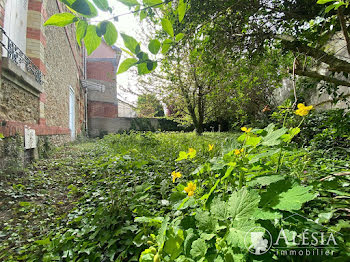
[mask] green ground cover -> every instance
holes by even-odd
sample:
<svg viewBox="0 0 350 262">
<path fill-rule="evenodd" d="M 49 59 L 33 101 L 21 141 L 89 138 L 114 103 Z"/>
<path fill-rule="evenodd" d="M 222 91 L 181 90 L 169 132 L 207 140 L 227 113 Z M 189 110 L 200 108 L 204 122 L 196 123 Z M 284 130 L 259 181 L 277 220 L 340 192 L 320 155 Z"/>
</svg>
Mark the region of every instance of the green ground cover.
<svg viewBox="0 0 350 262">
<path fill-rule="evenodd" d="M 251 261 L 281 261 L 349 261 L 349 183 L 349 157 L 322 156 L 322 151 L 308 147 L 301 148 L 293 141 L 304 133 L 298 128 L 284 128 L 272 124 L 263 129 L 245 129 L 239 133 L 205 133 L 202 137 L 191 133 L 136 133 L 109 135 L 99 140 L 70 145 L 56 150 L 49 160 L 41 160 L 23 172 L 15 174 L 1 173 L 0 260 L 9 261 Z M 304 250 L 311 246 L 312 232 L 325 251 L 334 252 L 332 256 L 291 256 L 280 256 L 276 253 L 279 249 L 295 247 Z M 266 240 L 268 230 L 275 241 L 284 229 L 278 247 L 271 247 L 269 252 L 263 253 L 270 247 L 247 236 L 257 226 Z M 310 233 L 303 246 L 299 237 L 306 230 Z M 326 241 L 321 244 L 321 231 Z M 330 235 L 334 236 L 334 241 L 329 239 Z"/>
</svg>

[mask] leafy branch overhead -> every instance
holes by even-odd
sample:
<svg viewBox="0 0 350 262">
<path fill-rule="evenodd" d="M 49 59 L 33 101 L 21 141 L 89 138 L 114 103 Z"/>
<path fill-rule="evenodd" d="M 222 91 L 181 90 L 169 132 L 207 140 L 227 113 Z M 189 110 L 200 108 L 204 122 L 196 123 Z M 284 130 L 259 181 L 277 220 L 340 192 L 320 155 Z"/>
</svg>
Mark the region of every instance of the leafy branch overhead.
<svg viewBox="0 0 350 262">
<path fill-rule="evenodd" d="M 103 38 L 106 43 L 111 46 L 116 43 L 118 36 L 118 32 L 114 23 L 108 20 L 102 21 L 96 25 L 90 23 L 89 19 L 97 17 L 98 13 L 98 9 L 103 12 L 108 12 L 112 15 L 112 10 L 107 0 L 59 0 L 64 4 L 70 12 L 55 14 L 45 22 L 44 26 L 54 26 L 63 27 L 74 23 L 76 27 L 76 38 L 79 45 L 81 45 L 83 40 L 89 56 L 99 45 Z M 133 57 L 123 61 L 119 67 L 118 74 L 123 73 L 133 66 L 137 67 L 138 71 L 140 75 L 146 74 L 154 70 L 157 66 L 156 58 L 151 59 L 147 53 L 141 50 L 141 46 L 139 42 L 132 37 L 124 33 L 120 33 L 125 47 L 131 52 L 127 52 Z M 148 46 L 148 50 L 152 55 L 156 56 L 161 49 L 163 55 L 167 53 L 172 44 L 181 41 L 185 34 L 179 32 L 175 37 L 173 26 L 173 21 L 162 17 L 161 22 L 163 30 L 171 37 L 166 39 L 161 43 L 159 39 L 155 39 L 151 40 Z M 141 20 L 147 16 L 146 9 L 161 8 L 165 5 L 171 8 L 171 1 L 153 0 L 143 0 L 142 2 L 135 0 L 118 0 L 133 10 L 132 13 L 139 13 Z M 187 6 L 185 2 L 181 0 L 173 13 L 178 15 L 178 22 L 182 22 L 185 16 Z M 117 20 L 118 16 L 114 16 L 113 19 Z"/>
</svg>

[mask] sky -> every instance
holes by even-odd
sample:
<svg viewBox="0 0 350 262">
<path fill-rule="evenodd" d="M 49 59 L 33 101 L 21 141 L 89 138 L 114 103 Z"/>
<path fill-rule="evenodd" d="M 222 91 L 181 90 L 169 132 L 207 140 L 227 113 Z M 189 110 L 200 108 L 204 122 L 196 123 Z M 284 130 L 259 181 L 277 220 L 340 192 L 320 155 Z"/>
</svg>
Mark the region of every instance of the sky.
<svg viewBox="0 0 350 262">
<path fill-rule="evenodd" d="M 139 18 L 134 16 L 134 14 L 129 14 L 118 17 L 118 22 L 111 20 L 115 25 L 119 33 L 125 33 L 133 37 L 139 41 L 138 36 L 140 31 Z M 100 21 L 106 19 L 108 19 L 116 15 L 124 14 L 132 11 L 128 7 L 121 3 L 117 1 L 109 1 L 111 6 L 113 10 L 113 16 L 109 13 L 100 13 L 98 18 L 96 20 Z M 125 87 L 129 86 L 132 90 L 134 86 L 135 87 L 136 81 L 135 77 L 129 70 L 117 76 L 117 82 L 118 86 L 123 86 Z M 137 100 L 137 96 L 123 91 L 118 88 L 118 98 L 130 103 L 135 104 Z M 119 34 L 117 41 L 116 46 L 123 47 L 123 41 Z M 130 57 L 123 52 L 122 55 L 121 62 L 126 58 Z"/>
</svg>

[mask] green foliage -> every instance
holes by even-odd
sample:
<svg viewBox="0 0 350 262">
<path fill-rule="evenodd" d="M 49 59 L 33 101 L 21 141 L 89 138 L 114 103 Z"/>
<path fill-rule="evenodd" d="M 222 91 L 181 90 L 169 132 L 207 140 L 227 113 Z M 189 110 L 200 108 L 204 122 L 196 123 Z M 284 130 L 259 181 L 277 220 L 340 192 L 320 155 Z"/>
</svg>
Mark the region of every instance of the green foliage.
<svg viewBox="0 0 350 262">
<path fill-rule="evenodd" d="M 120 74 L 126 71 L 131 67 L 136 64 L 138 60 L 134 58 L 128 58 L 126 59 L 120 64 L 117 74 Z"/>
<path fill-rule="evenodd" d="M 186 10 L 187 5 L 185 4 L 183 0 L 180 0 L 178 6 L 177 10 L 179 19 L 180 24 L 181 23 L 185 16 Z"/>
<path fill-rule="evenodd" d="M 108 11 L 109 9 L 109 7 L 108 0 L 93 0 L 94 3 L 100 10 L 104 11 Z"/>
<path fill-rule="evenodd" d="M 174 31 L 172 25 L 172 24 L 168 19 L 164 18 L 162 20 L 162 24 L 163 30 L 167 33 L 172 37 L 174 37 Z"/>
<path fill-rule="evenodd" d="M 139 5 L 139 2 L 136 0 L 117 0 L 120 2 L 130 7 Z"/>
<path fill-rule="evenodd" d="M 81 46 L 81 42 L 84 37 L 85 37 L 88 25 L 88 23 L 87 22 L 83 20 L 79 20 L 76 24 L 76 38 L 79 45 L 80 46 Z"/>
<path fill-rule="evenodd" d="M 86 18 L 92 18 L 98 15 L 97 8 L 103 12 L 113 13 L 109 5 L 108 0 L 60 0 L 72 13 L 55 14 L 46 21 L 44 25 L 50 25 L 63 27 L 76 22 L 76 36 L 78 44 L 81 45 L 81 41 L 83 40 L 89 55 L 98 47 L 101 42 L 101 37 L 104 36 L 104 39 L 108 45 L 113 45 L 116 41 L 118 36 L 118 32 L 114 24 L 107 20 L 101 21 L 97 27 L 91 24 Z M 137 66 L 139 75 L 147 74 L 155 70 L 158 64 L 157 62 L 149 58 L 147 54 L 141 51 L 140 44 L 132 37 L 125 34 L 121 34 L 125 47 L 131 51 L 131 53 L 127 52 L 133 58 L 138 57 L 137 63 L 130 64 L 129 60 L 125 62 L 122 70 L 119 70 L 119 73 L 123 73 L 133 66 Z M 144 0 L 143 4 L 149 8 L 149 10 L 140 10 L 141 4 L 136 0 L 120 0 L 120 2 L 126 5 L 130 8 L 134 8 L 133 12 L 140 12 L 140 20 L 145 19 L 149 14 L 153 14 L 152 8 L 160 8 L 164 4 L 162 0 Z M 149 51 L 155 56 L 163 45 L 162 51 L 166 52 L 170 47 L 173 41 L 163 44 L 157 39 L 153 39 L 149 45 Z M 162 18 L 162 25 L 166 33 L 167 33 L 174 39 L 174 32 L 172 23 L 169 19 Z M 186 4 L 181 2 L 178 8 L 170 13 L 178 13 L 181 23 L 186 11 Z M 180 41 L 185 36 L 180 33 L 176 37 L 176 41 Z M 156 23 L 157 19 L 149 19 Z M 95 30 L 91 30 L 93 26 Z"/>
<path fill-rule="evenodd" d="M 349 5 L 349 1 L 344 1 L 328 0 L 318 0 L 317 3 L 318 4 L 327 4 L 331 2 L 335 2 L 334 3 L 328 6 L 327 7 L 325 10 L 326 13 L 328 13 L 332 10 L 335 9 L 333 10 L 338 10 L 340 7 L 345 6 L 347 9 Z"/>
<path fill-rule="evenodd" d="M 160 41 L 156 39 L 155 40 L 151 40 L 148 46 L 149 51 L 153 54 L 157 54 L 159 52 L 161 45 Z"/>
<path fill-rule="evenodd" d="M 160 117 L 164 116 L 164 112 L 162 104 L 160 102 L 154 94 L 143 94 L 139 96 L 138 97 L 136 109 L 136 110 L 139 116 L 140 117 L 144 117 L 148 118 L 155 117 Z"/>
<path fill-rule="evenodd" d="M 206 133 L 202 136 L 177 133 L 136 133 L 109 135 L 100 140 L 61 149 L 56 158 L 39 163 L 29 172 L 30 176 L 18 176 L 10 185 L 1 184 L 0 194 L 5 195 L 4 202 L 13 201 L 8 210 L 16 210 L 23 221 L 31 221 L 31 226 L 25 227 L 16 221 L 10 221 L 0 230 L 0 236 L 6 236 L 0 250 L 0 257 L 8 261 L 16 261 L 21 258 L 27 261 L 49 261 L 63 259 L 70 261 L 207 261 L 249 261 L 255 257 L 247 251 L 252 243 L 246 236 L 252 228 L 259 227 L 263 236 L 269 230 L 273 238 L 277 237 L 281 228 L 291 233 L 306 229 L 313 233 L 326 229 L 325 233 L 342 230 L 343 235 L 335 235 L 339 248 L 333 258 L 345 261 L 350 257 L 346 244 L 350 225 L 345 219 L 347 212 L 349 188 L 348 162 L 331 159 L 311 159 L 314 153 L 292 146 L 291 140 L 285 140 L 286 129 L 270 125 L 263 129 L 248 129 L 241 135 Z M 197 185 L 193 196 L 188 196 L 186 190 L 190 180 Z M 54 185 L 50 194 L 38 202 L 43 197 L 40 189 Z M 266 261 L 271 260 L 276 250 L 272 250 L 260 258 Z M 173 184 L 172 171 L 180 172 L 181 176 Z M 67 197 L 67 203 L 62 203 L 62 195 Z M 28 200 L 29 194 L 38 201 Z M 186 158 L 175 160 L 180 156 L 186 154 Z M 56 208 L 67 204 L 67 208 Z M 281 248 L 288 246 L 281 242 Z M 45 203 L 50 197 L 52 202 Z"/>
<path fill-rule="evenodd" d="M 97 27 L 93 25 L 88 25 L 84 39 L 84 43 L 86 44 L 86 47 L 88 55 L 89 55 L 100 45 L 101 41 L 101 37 L 97 35 L 97 31 L 96 33 Z"/>
<path fill-rule="evenodd" d="M 74 11 L 83 16 L 88 18 L 92 18 L 97 16 L 98 12 L 94 5 L 88 0 L 59 0 L 62 2 L 69 8 Z"/>
<path fill-rule="evenodd" d="M 133 54 L 135 54 L 139 53 L 140 49 L 140 46 L 138 42 L 132 37 L 125 34 L 121 33 L 121 35 L 123 39 L 125 47 L 129 49 Z"/>
<path fill-rule="evenodd" d="M 108 45 L 112 45 L 117 41 L 118 33 L 113 23 L 108 21 L 106 24 L 106 29 L 104 35 L 104 39 Z"/>
<path fill-rule="evenodd" d="M 43 24 L 46 26 L 52 25 L 55 26 L 63 27 L 65 26 L 73 23 L 77 21 L 78 19 L 76 16 L 70 13 L 60 13 L 52 16 Z"/>
</svg>

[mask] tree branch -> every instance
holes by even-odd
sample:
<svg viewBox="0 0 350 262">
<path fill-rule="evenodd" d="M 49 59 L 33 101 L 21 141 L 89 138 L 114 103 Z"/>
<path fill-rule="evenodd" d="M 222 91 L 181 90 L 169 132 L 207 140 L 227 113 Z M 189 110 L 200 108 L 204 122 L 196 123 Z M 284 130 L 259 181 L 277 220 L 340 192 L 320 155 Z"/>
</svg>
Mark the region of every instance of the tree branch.
<svg viewBox="0 0 350 262">
<path fill-rule="evenodd" d="M 349 63 L 344 60 L 339 59 L 334 56 L 327 53 L 319 49 L 314 48 L 307 45 L 301 42 L 296 40 L 292 40 L 291 38 L 287 38 L 283 36 L 277 36 L 274 38 L 282 40 L 282 44 L 286 49 L 307 55 L 312 57 L 319 61 L 327 64 L 332 67 L 333 71 L 338 72 L 346 72 L 350 73 L 350 63 Z"/>
<path fill-rule="evenodd" d="M 327 82 L 336 84 L 338 86 L 345 86 L 350 87 L 350 82 L 345 81 L 335 78 L 323 75 L 320 74 L 315 71 L 310 71 L 297 69 L 296 68 L 295 73 L 300 76 L 305 76 L 317 79 L 322 80 Z"/>
<path fill-rule="evenodd" d="M 349 35 L 347 29 L 346 23 L 343 12 L 343 7 L 340 7 L 337 12 L 337 15 L 340 22 L 341 27 L 344 37 L 346 41 L 348 53 L 350 54 L 350 42 Z"/>
</svg>

